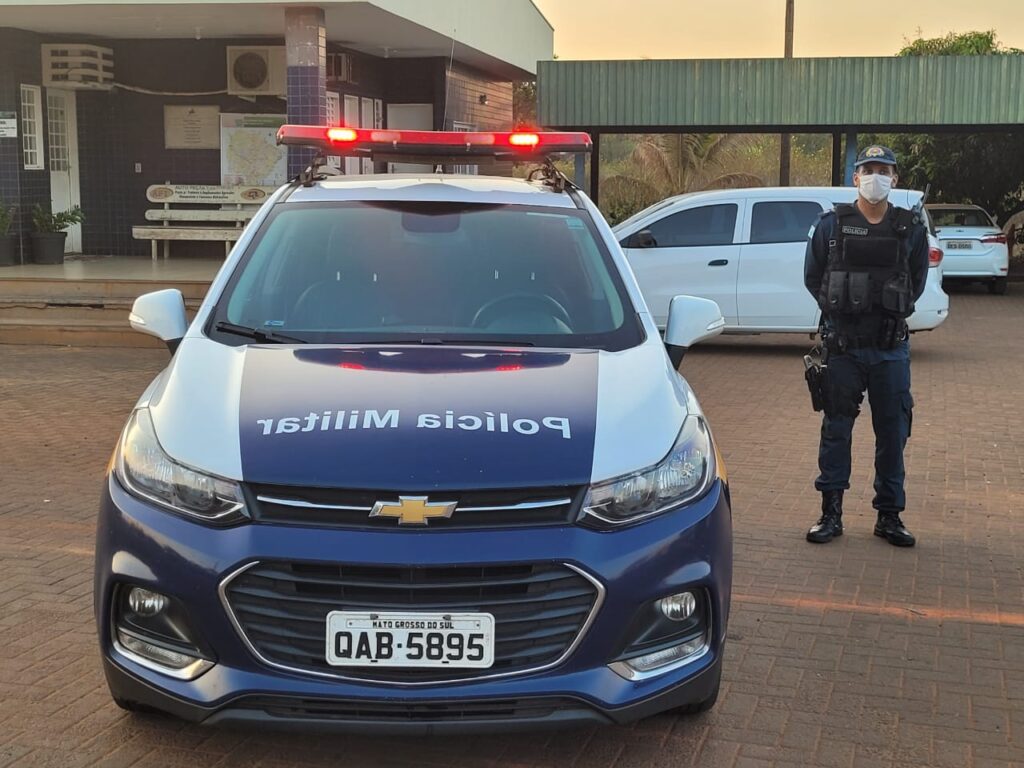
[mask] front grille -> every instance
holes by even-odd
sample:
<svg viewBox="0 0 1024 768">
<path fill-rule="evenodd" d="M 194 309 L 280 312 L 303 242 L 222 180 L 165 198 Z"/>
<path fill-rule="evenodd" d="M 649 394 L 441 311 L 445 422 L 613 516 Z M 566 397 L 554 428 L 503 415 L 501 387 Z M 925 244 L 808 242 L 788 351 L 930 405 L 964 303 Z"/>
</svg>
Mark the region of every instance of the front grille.
<svg viewBox="0 0 1024 768">
<path fill-rule="evenodd" d="M 430 502 L 455 502 L 457 506 L 450 518 L 431 518 L 423 530 L 477 529 L 570 524 L 576 519 L 584 490 L 578 486 L 470 491 L 440 491 L 416 493 L 384 491 L 336 489 L 257 484 L 248 486 L 255 501 L 251 506 L 254 521 L 267 523 L 377 530 L 407 529 L 411 526 L 399 526 L 398 520 L 392 517 L 369 517 L 371 511 L 377 501 L 397 502 L 400 496 L 427 496 Z"/>
<path fill-rule="evenodd" d="M 381 722 L 438 723 L 506 720 L 540 720 L 558 712 L 562 714 L 575 711 L 591 713 L 592 709 L 580 701 L 564 697 L 541 697 L 476 701 L 416 703 L 258 696 L 247 698 L 236 704 L 234 708 L 259 711 L 273 717 L 292 720 L 304 719 Z"/>
<path fill-rule="evenodd" d="M 223 594 L 241 632 L 258 655 L 267 663 L 298 670 L 367 680 L 413 683 L 439 682 L 514 673 L 555 664 L 565 655 L 582 631 L 599 598 L 598 586 L 563 564 L 527 564 L 483 566 L 401 567 L 275 562 L 260 562 L 238 574 L 223 587 Z M 495 616 L 495 653 L 493 666 L 486 669 L 363 669 L 331 667 L 326 660 L 326 615 L 334 610 L 453 612 L 486 612 Z"/>
</svg>

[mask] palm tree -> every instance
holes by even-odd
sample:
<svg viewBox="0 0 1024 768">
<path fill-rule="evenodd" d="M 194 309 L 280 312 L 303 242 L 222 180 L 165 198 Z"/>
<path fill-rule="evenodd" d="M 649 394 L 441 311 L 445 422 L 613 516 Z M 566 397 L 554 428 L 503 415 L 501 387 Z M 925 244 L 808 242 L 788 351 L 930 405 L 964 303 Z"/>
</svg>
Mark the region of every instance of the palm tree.
<svg viewBox="0 0 1024 768">
<path fill-rule="evenodd" d="M 764 179 L 751 173 L 728 170 L 742 163 L 742 155 L 753 147 L 748 136 L 740 134 L 644 134 L 637 137 L 633 150 L 621 169 L 602 180 L 601 206 L 608 218 L 615 222 L 648 205 L 673 195 L 710 189 L 765 185 Z"/>
</svg>

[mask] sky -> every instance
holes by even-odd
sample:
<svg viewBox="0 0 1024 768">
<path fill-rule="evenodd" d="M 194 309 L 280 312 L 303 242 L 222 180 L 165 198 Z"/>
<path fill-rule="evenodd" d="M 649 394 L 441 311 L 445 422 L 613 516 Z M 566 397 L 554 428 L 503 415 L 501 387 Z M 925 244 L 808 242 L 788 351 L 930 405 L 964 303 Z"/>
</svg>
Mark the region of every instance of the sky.
<svg viewBox="0 0 1024 768">
<path fill-rule="evenodd" d="M 554 53 L 561 59 L 690 58 L 754 58 L 783 56 L 786 0 L 553 0 L 533 0 L 554 28 Z M 942 36 L 949 32 L 995 30 L 1001 43 L 1024 50 L 1024 0 L 857 0 L 795 0 L 794 57 L 893 55 L 920 31 L 925 38 Z"/>
</svg>

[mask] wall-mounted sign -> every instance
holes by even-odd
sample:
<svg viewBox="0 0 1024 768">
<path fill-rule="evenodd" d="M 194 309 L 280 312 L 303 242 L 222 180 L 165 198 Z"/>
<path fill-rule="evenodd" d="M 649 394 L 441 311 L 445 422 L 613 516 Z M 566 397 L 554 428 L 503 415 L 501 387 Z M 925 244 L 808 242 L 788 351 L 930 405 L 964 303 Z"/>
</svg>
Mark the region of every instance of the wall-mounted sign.
<svg viewBox="0 0 1024 768">
<path fill-rule="evenodd" d="M 226 186 L 240 185 L 275 186 L 285 183 L 287 175 L 287 147 L 276 145 L 277 129 L 286 122 L 286 115 L 258 114 L 223 114 L 221 118 L 221 183 Z"/>
<path fill-rule="evenodd" d="M 0 138 L 15 138 L 18 136 L 17 127 L 17 114 L 13 111 L 0 111 Z"/>
<path fill-rule="evenodd" d="M 156 203 L 182 203 L 227 204 L 239 203 L 256 205 L 260 204 L 275 191 L 275 187 L 243 186 L 227 187 L 208 185 L 153 185 L 147 188 L 147 200 Z"/>
<path fill-rule="evenodd" d="M 182 106 L 164 105 L 165 149 L 220 149 L 220 110 L 218 106 L 191 105 Z"/>
</svg>

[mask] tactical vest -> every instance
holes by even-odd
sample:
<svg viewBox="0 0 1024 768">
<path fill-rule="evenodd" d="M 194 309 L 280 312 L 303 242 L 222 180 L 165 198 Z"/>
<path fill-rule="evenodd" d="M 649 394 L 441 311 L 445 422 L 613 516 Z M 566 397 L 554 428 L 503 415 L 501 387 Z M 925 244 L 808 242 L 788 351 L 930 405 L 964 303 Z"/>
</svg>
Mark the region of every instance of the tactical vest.
<svg viewBox="0 0 1024 768">
<path fill-rule="evenodd" d="M 906 318 L 912 313 L 912 292 L 909 261 L 909 239 L 914 223 L 914 213 L 905 209 L 893 207 L 882 222 L 890 224 L 891 236 L 861 236 L 852 232 L 862 220 L 855 204 L 838 204 L 836 208 L 836 227 L 829 244 L 828 259 L 819 295 L 819 304 L 825 316 L 839 329 L 866 329 L 867 316 Z"/>
</svg>

